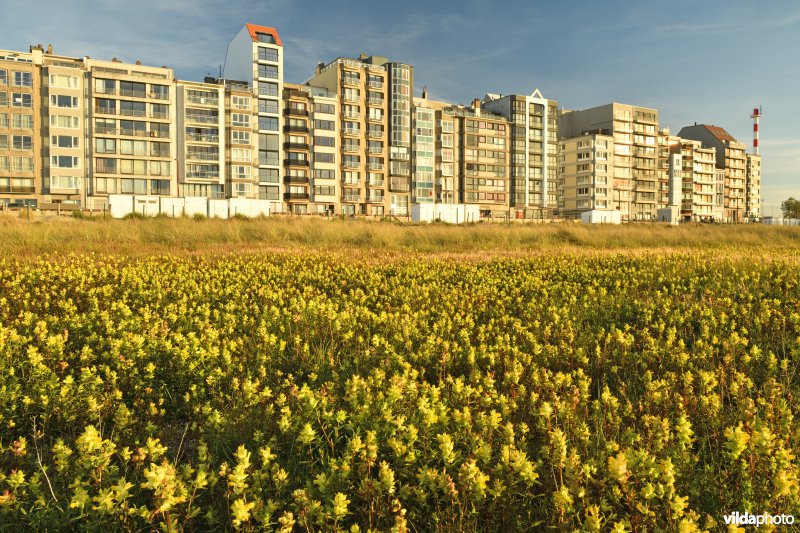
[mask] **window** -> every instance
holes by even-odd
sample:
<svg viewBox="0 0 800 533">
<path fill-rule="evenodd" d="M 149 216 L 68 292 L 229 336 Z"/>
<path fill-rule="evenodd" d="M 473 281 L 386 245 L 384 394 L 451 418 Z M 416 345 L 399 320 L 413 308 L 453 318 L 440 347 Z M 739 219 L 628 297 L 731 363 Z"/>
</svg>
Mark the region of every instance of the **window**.
<svg viewBox="0 0 800 533">
<path fill-rule="evenodd" d="M 249 97 L 237 96 L 232 96 L 232 108 L 239 110 L 249 110 L 251 106 L 251 100 Z"/>
<path fill-rule="evenodd" d="M 61 75 L 57 74 L 51 74 L 49 77 L 51 87 L 72 88 L 78 88 L 78 78 L 74 76 Z"/>
<path fill-rule="evenodd" d="M 51 147 L 68 148 L 78 148 L 78 137 L 66 136 L 51 136 Z"/>
<path fill-rule="evenodd" d="M 169 176 L 170 174 L 169 162 L 165 161 L 150 161 L 150 174 L 154 176 Z"/>
<path fill-rule="evenodd" d="M 0 85 L 7 85 L 8 81 L 8 74 L 7 70 L 3 69 L 0 69 Z"/>
<path fill-rule="evenodd" d="M 277 169 L 259 169 L 258 173 L 259 175 L 259 183 L 279 183 L 279 177 Z"/>
<path fill-rule="evenodd" d="M 147 161 L 141 160 L 130 160 L 124 159 L 120 161 L 120 173 L 124 174 L 145 175 L 147 174 Z M 146 194 L 146 192 L 142 192 L 141 194 Z"/>
<path fill-rule="evenodd" d="M 336 179 L 335 170 L 325 169 L 314 169 L 314 179 Z"/>
<path fill-rule="evenodd" d="M 251 176 L 251 167 L 242 165 L 231 165 L 232 178 L 235 179 L 245 180 L 249 180 Z"/>
<path fill-rule="evenodd" d="M 314 108 L 314 112 L 317 113 L 331 114 L 335 114 L 335 105 L 329 104 L 315 103 Z"/>
<path fill-rule="evenodd" d="M 232 125 L 239 127 L 250 127 L 250 115 L 246 114 L 232 113 Z"/>
<path fill-rule="evenodd" d="M 232 160 L 237 161 L 247 161 L 249 162 L 252 158 L 252 149 L 236 148 L 231 148 L 231 156 Z"/>
<path fill-rule="evenodd" d="M 13 84 L 15 86 L 32 87 L 32 72 L 22 72 L 14 71 Z"/>
<path fill-rule="evenodd" d="M 335 163 L 335 155 L 332 153 L 323 153 L 315 152 L 314 156 L 315 162 L 324 163 Z"/>
<path fill-rule="evenodd" d="M 356 171 L 344 171 L 344 182 L 347 184 L 358 184 L 360 180 L 360 173 Z"/>
<path fill-rule="evenodd" d="M 12 148 L 15 150 L 33 150 L 33 145 L 32 136 L 22 135 L 13 135 Z"/>
<path fill-rule="evenodd" d="M 258 117 L 258 126 L 259 130 L 264 131 L 278 131 L 278 118 L 274 117 Z"/>
<path fill-rule="evenodd" d="M 275 97 L 279 96 L 278 88 L 278 84 L 274 83 L 266 82 L 258 82 L 259 96 L 270 96 Z"/>
<path fill-rule="evenodd" d="M 72 129 L 77 129 L 79 126 L 79 118 L 75 117 L 59 115 L 50 115 L 50 125 L 54 127 Z"/>
<path fill-rule="evenodd" d="M 232 144 L 241 144 L 250 145 L 250 132 L 240 131 L 231 131 L 231 138 Z"/>
<path fill-rule="evenodd" d="M 4 113 L 0 113 L 0 128 L 8 128 L 8 114 Z"/>
<path fill-rule="evenodd" d="M 8 104 L 8 93 L 4 91 L 0 93 L 0 106 L 7 106 Z"/>
<path fill-rule="evenodd" d="M 258 61 L 265 61 L 278 62 L 278 50 L 276 49 L 264 47 L 258 47 Z"/>
<path fill-rule="evenodd" d="M 335 186 L 314 186 L 314 196 L 335 196 Z"/>
<path fill-rule="evenodd" d="M 170 180 L 150 180 L 150 194 L 155 195 L 170 195 Z M 142 180 L 135 180 L 138 181 L 144 181 Z"/>
<path fill-rule="evenodd" d="M 95 178 L 95 192 L 100 193 L 105 193 L 116 194 L 116 180 L 113 178 Z"/>
<path fill-rule="evenodd" d="M 155 85 L 154 83 L 151 87 L 151 92 L 150 97 L 163 100 L 169 100 L 169 87 L 162 85 Z"/>
<path fill-rule="evenodd" d="M 51 95 L 51 106 L 59 107 L 64 108 L 78 108 L 78 98 L 73 96 L 59 95 Z"/>
<path fill-rule="evenodd" d="M 19 107 L 32 108 L 32 94 L 20 93 L 12 93 L 12 107 Z"/>
<path fill-rule="evenodd" d="M 134 194 L 147 195 L 147 184 L 148 180 L 144 179 L 120 179 L 120 192 L 123 194 Z"/>
<path fill-rule="evenodd" d="M 264 114 L 262 113 L 271 114 L 279 114 L 278 102 L 274 100 L 266 99 L 261 99 L 258 103 L 258 112 Z"/>
<path fill-rule="evenodd" d="M 112 158 L 95 158 L 95 168 L 96 172 L 101 173 L 117 173 L 117 160 Z"/>
<path fill-rule="evenodd" d="M 13 159 L 13 170 L 16 171 L 31 172 L 34 170 L 33 161 L 33 157 L 22 157 L 15 156 Z"/>
<path fill-rule="evenodd" d="M 12 118 L 12 127 L 16 129 L 33 129 L 33 115 L 18 114 L 14 114 Z"/>
<path fill-rule="evenodd" d="M 50 176 L 50 189 L 80 189 L 81 185 L 81 177 L 77 176 Z"/>
<path fill-rule="evenodd" d="M 256 32 L 256 36 L 259 42 L 264 43 L 272 44 L 276 44 L 275 38 L 270 34 L 261 32 Z"/>
<path fill-rule="evenodd" d="M 335 125 L 334 121 L 320 120 L 314 120 L 314 128 L 321 130 L 335 130 Z"/>
<path fill-rule="evenodd" d="M 273 65 L 258 65 L 258 78 L 279 79 L 278 72 L 278 67 Z"/>
<path fill-rule="evenodd" d="M 55 168 L 80 168 L 80 158 L 75 156 L 51 156 L 51 166 Z"/>
<path fill-rule="evenodd" d="M 586 188 L 578 188 L 577 190 L 577 194 L 580 195 L 588 195 L 590 190 L 587 186 Z"/>
<path fill-rule="evenodd" d="M 0 150 L 4 150 L 8 149 L 8 136 L 4 134 L 0 136 Z"/>
<path fill-rule="evenodd" d="M 119 144 L 120 146 L 120 154 L 124 155 L 147 156 L 147 141 L 120 140 Z"/>
</svg>

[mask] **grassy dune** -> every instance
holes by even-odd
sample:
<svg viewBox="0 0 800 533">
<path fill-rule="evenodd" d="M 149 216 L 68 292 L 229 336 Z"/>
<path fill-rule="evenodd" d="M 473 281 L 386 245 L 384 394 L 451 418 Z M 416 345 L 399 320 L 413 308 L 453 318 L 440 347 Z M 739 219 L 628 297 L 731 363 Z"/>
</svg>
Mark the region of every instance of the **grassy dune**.
<svg viewBox="0 0 800 533">
<path fill-rule="evenodd" d="M 307 249 L 314 250 L 351 249 L 369 253 L 400 252 L 438 253 L 525 252 L 547 249 L 648 250 L 659 248 L 681 249 L 686 248 L 741 250 L 753 249 L 796 250 L 800 247 L 800 228 L 769 227 L 757 225 L 719 226 L 689 224 L 673 227 L 657 224 L 637 224 L 617 226 L 589 226 L 571 223 L 536 225 L 473 224 L 468 226 L 403 224 L 392 222 L 276 218 L 257 220 L 201 220 L 160 218 L 126 220 L 76 219 L 65 217 L 27 221 L 23 217 L 0 217 L 0 249 L 4 255 L 19 256 L 38 255 L 42 253 L 97 252 L 140 255 L 165 252 L 246 251 Z"/>
</svg>

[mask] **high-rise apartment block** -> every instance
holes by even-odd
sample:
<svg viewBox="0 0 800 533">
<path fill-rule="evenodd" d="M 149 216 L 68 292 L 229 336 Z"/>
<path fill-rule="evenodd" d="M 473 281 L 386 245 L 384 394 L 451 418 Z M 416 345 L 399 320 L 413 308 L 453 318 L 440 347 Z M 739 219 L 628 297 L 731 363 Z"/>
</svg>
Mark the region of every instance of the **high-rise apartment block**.
<svg viewBox="0 0 800 533">
<path fill-rule="evenodd" d="M 665 208 L 673 219 L 743 221 L 760 216 L 761 158 L 717 126 L 697 125 L 684 128 L 677 136 L 660 127 L 657 109 L 617 103 L 581 110 L 564 110 L 537 89 L 530 94 L 501 95 L 490 92 L 466 105 L 428 99 L 427 88 L 414 96 L 414 66 L 374 54 L 319 63 L 305 84 L 284 83 L 284 47 L 276 28 L 246 23 L 228 44 L 220 78 L 206 77 L 202 82 L 177 79 L 172 68 L 53 54 L 52 47 L 32 46 L 28 52 L 0 51 L 0 205 L 39 207 L 43 209 L 108 209 L 116 200 L 149 214 L 153 205 L 170 205 L 173 213 L 221 213 L 227 207 L 211 207 L 212 201 L 228 202 L 227 213 L 256 202 L 257 212 L 410 218 L 412 211 L 438 213 L 470 207 L 470 219 L 577 218 L 590 211 L 619 211 L 625 220 L 655 220 Z"/>
</svg>

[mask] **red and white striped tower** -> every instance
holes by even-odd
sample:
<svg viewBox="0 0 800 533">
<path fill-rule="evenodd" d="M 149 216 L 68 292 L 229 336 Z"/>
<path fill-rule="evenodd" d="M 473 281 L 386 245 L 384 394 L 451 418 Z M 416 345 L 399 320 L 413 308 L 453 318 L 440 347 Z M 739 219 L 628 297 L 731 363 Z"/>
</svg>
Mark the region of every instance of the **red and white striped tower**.
<svg viewBox="0 0 800 533">
<path fill-rule="evenodd" d="M 754 122 L 753 125 L 753 151 L 755 155 L 759 155 L 759 118 L 763 115 L 761 107 L 753 109 L 753 113 L 750 115 Z"/>
</svg>

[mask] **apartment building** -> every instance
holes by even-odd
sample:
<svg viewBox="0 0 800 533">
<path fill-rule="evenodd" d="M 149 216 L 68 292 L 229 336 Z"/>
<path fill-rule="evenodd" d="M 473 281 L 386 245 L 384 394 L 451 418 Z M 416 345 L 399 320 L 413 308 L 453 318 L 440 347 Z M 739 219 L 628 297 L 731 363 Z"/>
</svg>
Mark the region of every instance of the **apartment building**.
<svg viewBox="0 0 800 533">
<path fill-rule="evenodd" d="M 310 188 L 311 161 L 310 118 L 311 97 L 307 92 L 294 85 L 284 84 L 283 94 L 284 114 L 284 148 L 286 158 L 283 162 L 284 168 L 284 177 L 285 201 L 288 211 L 294 214 L 308 214 L 311 197 Z"/>
<path fill-rule="evenodd" d="M 619 210 L 619 201 L 612 186 L 614 177 L 614 137 L 608 130 L 599 130 L 592 132 L 587 132 L 583 135 L 566 139 L 560 141 L 559 155 L 558 202 L 557 207 L 560 215 L 569 218 L 579 218 L 583 212 L 596 210 L 603 211 Z"/>
<path fill-rule="evenodd" d="M 88 132 L 86 119 L 85 80 L 83 59 L 54 55 L 52 45 L 45 50 L 40 46 L 31 48 L 40 70 L 42 110 L 41 153 L 42 167 L 40 208 L 79 208 L 86 205 L 85 175 L 90 162 L 86 157 Z"/>
<path fill-rule="evenodd" d="M 423 99 L 415 100 L 412 115 L 413 132 L 412 139 L 412 203 L 434 203 L 436 198 L 435 189 L 435 144 L 434 140 L 435 130 L 434 126 L 436 113 L 434 109 L 425 105 Z"/>
<path fill-rule="evenodd" d="M 658 126 L 658 111 L 654 109 L 617 103 L 611 103 L 606 105 L 580 111 L 563 110 L 561 114 L 559 125 L 559 137 L 565 139 L 578 136 L 587 131 L 594 131 L 600 129 L 612 132 L 614 139 L 614 173 L 613 191 L 619 201 L 622 218 L 630 220 L 652 220 L 656 218 L 659 205 L 659 183 L 657 146 Z"/>
<path fill-rule="evenodd" d="M 176 82 L 177 98 L 177 125 L 178 197 L 189 197 L 225 198 L 226 170 L 225 127 L 226 123 L 224 86 L 214 83 L 207 83 L 179 80 Z M 251 128 L 252 113 L 249 108 L 239 115 L 231 115 L 233 122 Z M 252 169 L 252 153 L 246 166 L 248 187 Z"/>
<path fill-rule="evenodd" d="M 33 50 L 29 53 L 0 50 L 0 205 L 26 206 L 37 207 L 42 192 L 41 167 L 42 118 L 41 81 L 36 62 L 41 63 L 41 53 L 35 54 Z"/>
<path fill-rule="evenodd" d="M 121 194 L 163 196 L 177 196 L 176 133 L 176 109 L 175 82 L 173 70 L 165 67 L 151 67 L 138 64 L 127 64 L 115 59 L 104 61 L 86 58 L 88 92 L 89 150 L 90 163 L 87 175 L 89 182 L 87 205 L 91 210 L 108 208 L 108 194 Z"/>
<path fill-rule="evenodd" d="M 318 65 L 315 74 L 306 84 L 311 86 L 326 89 L 328 94 L 335 97 L 334 114 L 338 106 L 340 121 L 331 121 L 332 116 L 314 118 L 315 136 L 322 136 L 322 132 L 336 132 L 337 123 L 340 154 L 341 213 L 347 215 L 364 215 L 380 217 L 392 214 L 398 215 L 407 213 L 407 205 L 388 194 L 391 183 L 387 176 L 387 162 L 389 158 L 389 111 L 388 68 L 379 59 L 363 56 L 359 59 L 339 58 L 327 64 Z M 403 196 L 407 199 L 410 193 L 410 177 Z"/>
<path fill-rule="evenodd" d="M 746 215 L 746 162 L 745 145 L 739 142 L 729 133 L 719 126 L 700 124 L 696 124 L 682 128 L 678 135 L 682 138 L 700 141 L 705 148 L 716 148 L 716 167 L 723 170 L 725 174 L 724 213 L 725 222 L 743 222 Z"/>
<path fill-rule="evenodd" d="M 759 218 L 762 216 L 761 203 L 761 156 L 757 154 L 746 154 L 746 203 L 745 216 L 749 218 Z"/>
<path fill-rule="evenodd" d="M 481 109 L 481 101 L 476 99 L 469 108 L 459 106 L 451 108 L 454 119 L 457 123 L 459 152 L 458 168 L 459 186 L 459 203 L 478 204 L 481 217 L 504 218 L 509 217 L 509 205 L 510 187 L 508 150 L 510 137 L 510 129 L 508 121 L 502 116 Z"/>
<path fill-rule="evenodd" d="M 310 192 L 313 213 L 330 215 L 341 213 L 342 188 L 340 178 L 340 123 L 339 108 L 336 96 L 325 88 L 319 87 L 297 86 L 308 94 L 310 116 L 312 163 Z M 367 149 L 373 153 L 383 153 L 383 147 L 376 143 Z M 381 183 L 375 185 L 381 187 Z"/>
<path fill-rule="evenodd" d="M 672 153 L 681 156 L 673 160 L 673 165 L 677 166 L 681 178 L 680 211 L 680 218 L 686 221 L 714 221 L 719 214 L 715 208 L 716 204 L 716 150 L 712 148 L 704 148 L 701 142 L 688 139 L 682 139 L 672 146 Z"/>
<path fill-rule="evenodd" d="M 257 114 L 255 124 L 259 183 L 270 183 L 260 187 L 259 194 L 270 200 L 272 212 L 282 212 L 285 208 L 285 191 L 284 182 L 279 178 L 284 175 L 282 163 L 287 159 L 283 150 L 284 134 L 281 124 L 283 120 L 281 101 L 283 94 L 283 45 L 276 28 L 246 24 L 229 44 L 224 65 L 224 78 L 245 81 L 250 85 L 257 98 L 256 110 Z M 277 199 L 274 192 L 277 183 Z"/>
<path fill-rule="evenodd" d="M 531 95 L 502 95 L 487 93 L 482 102 L 483 108 L 506 118 L 510 123 L 510 194 L 509 203 L 517 218 L 551 217 L 558 207 L 558 190 L 557 186 L 558 166 L 558 102 L 543 97 L 537 88 Z"/>
</svg>

